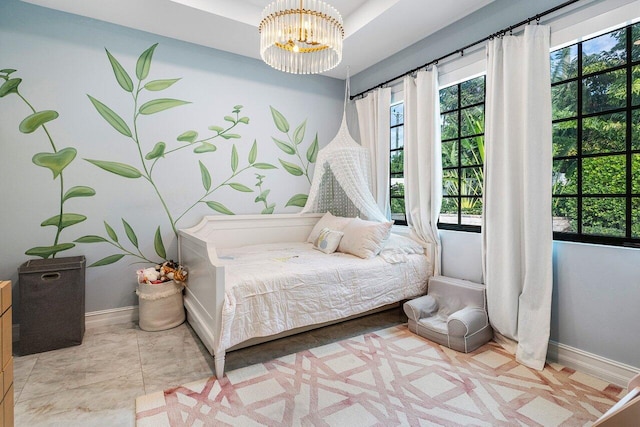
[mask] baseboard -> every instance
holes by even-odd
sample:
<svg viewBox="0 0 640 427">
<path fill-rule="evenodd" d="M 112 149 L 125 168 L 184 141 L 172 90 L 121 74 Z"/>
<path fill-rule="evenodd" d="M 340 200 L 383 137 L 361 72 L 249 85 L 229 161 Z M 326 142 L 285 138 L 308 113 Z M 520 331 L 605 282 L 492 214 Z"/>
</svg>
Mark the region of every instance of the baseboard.
<svg viewBox="0 0 640 427">
<path fill-rule="evenodd" d="M 613 384 L 626 388 L 629 380 L 639 372 L 640 368 L 628 365 L 609 359 L 560 343 L 553 341 L 549 341 L 549 345 L 547 355 L 548 360 L 596 377 Z"/>
<path fill-rule="evenodd" d="M 87 312 L 85 315 L 85 329 L 91 329 L 97 327 L 134 322 L 138 321 L 138 306 L 127 306 L 129 307 L 124 307 L 106 310 L 91 312 Z"/>
<path fill-rule="evenodd" d="M 103 326 L 134 322 L 138 322 L 138 306 L 127 306 L 129 307 L 124 307 L 85 313 L 85 329 L 91 329 Z M 13 342 L 19 341 L 19 331 L 20 325 L 15 323 L 12 327 L 12 338 Z"/>
</svg>

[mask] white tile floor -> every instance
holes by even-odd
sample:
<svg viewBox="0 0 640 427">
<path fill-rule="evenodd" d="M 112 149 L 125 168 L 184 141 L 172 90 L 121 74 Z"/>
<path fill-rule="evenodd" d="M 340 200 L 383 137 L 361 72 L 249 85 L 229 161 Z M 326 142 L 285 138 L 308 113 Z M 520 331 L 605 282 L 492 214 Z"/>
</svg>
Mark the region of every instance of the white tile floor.
<svg viewBox="0 0 640 427">
<path fill-rule="evenodd" d="M 15 423 L 16 427 L 53 426 L 135 426 L 135 397 L 211 376 L 213 372 L 213 360 L 190 327 L 185 324 L 170 330 L 158 332 L 145 332 L 132 323 L 86 330 L 83 345 L 20 357 L 16 355 L 14 369 L 15 409 Z M 227 355 L 226 367 L 228 371 L 348 337 L 406 322 L 406 318 L 398 308 L 253 347 L 232 352 Z"/>
</svg>

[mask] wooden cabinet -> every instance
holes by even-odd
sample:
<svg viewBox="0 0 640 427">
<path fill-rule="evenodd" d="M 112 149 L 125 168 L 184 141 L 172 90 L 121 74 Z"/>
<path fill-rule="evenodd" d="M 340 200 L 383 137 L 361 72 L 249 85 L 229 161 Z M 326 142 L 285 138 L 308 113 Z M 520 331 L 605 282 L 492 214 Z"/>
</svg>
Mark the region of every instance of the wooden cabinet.
<svg viewBox="0 0 640 427">
<path fill-rule="evenodd" d="M 12 306 L 11 281 L 0 281 L 0 308 L 1 312 L 0 321 L 0 361 L 1 365 L 0 378 L 0 386 L 2 397 L 0 404 L 0 426 L 11 427 L 14 425 L 14 401 L 13 378 L 12 336 Z"/>
</svg>

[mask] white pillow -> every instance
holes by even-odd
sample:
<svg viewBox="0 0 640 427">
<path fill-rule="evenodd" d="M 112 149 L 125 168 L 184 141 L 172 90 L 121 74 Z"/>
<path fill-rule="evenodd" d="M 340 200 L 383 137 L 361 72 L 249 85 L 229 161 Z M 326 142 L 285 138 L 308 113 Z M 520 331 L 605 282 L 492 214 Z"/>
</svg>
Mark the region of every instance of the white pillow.
<svg viewBox="0 0 640 427">
<path fill-rule="evenodd" d="M 330 230 L 341 231 L 345 228 L 345 226 L 353 220 L 353 218 L 339 217 L 334 216 L 328 211 L 316 224 L 308 237 L 307 242 L 314 243 L 317 239 L 321 231 L 325 228 L 329 228 Z"/>
<path fill-rule="evenodd" d="M 348 253 L 365 259 L 375 257 L 381 250 L 385 241 L 389 236 L 390 230 L 393 222 L 376 222 L 363 220 L 355 218 L 343 229 L 344 235 L 338 247 L 338 252 Z"/>
<path fill-rule="evenodd" d="M 388 239 L 385 243 L 382 251 L 392 251 L 401 252 L 407 254 L 424 254 L 425 250 L 423 246 L 411 238 L 396 234 L 391 233 Z"/>
<path fill-rule="evenodd" d="M 344 234 L 343 232 L 329 229 L 325 227 L 326 228 L 322 229 L 318 237 L 315 241 L 313 247 L 327 254 L 330 254 L 336 251 L 342 238 Z"/>
</svg>

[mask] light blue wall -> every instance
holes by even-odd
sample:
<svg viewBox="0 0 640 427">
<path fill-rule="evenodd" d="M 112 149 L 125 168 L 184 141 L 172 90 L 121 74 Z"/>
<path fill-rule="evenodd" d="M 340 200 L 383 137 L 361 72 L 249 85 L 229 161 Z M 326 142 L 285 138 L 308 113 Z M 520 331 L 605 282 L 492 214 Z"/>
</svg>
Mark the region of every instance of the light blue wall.
<svg viewBox="0 0 640 427">
<path fill-rule="evenodd" d="M 640 307 L 640 250 L 626 248 L 579 244 L 567 242 L 554 242 L 554 283 L 551 328 L 551 340 L 640 369 L 640 323 L 637 318 Z M 496 0 L 492 4 L 383 61 L 354 76 L 351 84 L 354 94 L 369 88 L 517 22 L 564 2 L 551 0 L 533 2 L 525 0 Z M 482 281 L 481 246 L 481 236 L 477 233 L 467 233 L 442 230 L 443 258 L 443 274 L 475 281 Z"/>
<path fill-rule="evenodd" d="M 87 220 L 63 229 L 60 242 L 72 242 L 81 236 L 96 235 L 110 239 L 103 222 L 111 224 L 125 250 L 138 252 L 124 231 L 123 217 L 135 231 L 141 252 L 154 261 L 159 259 L 154 248 L 155 231 L 159 225 L 168 258 L 177 259 L 176 240 L 167 215 L 149 180 L 125 178 L 96 167 L 85 158 L 124 163 L 144 170 L 135 142 L 115 130 L 99 113 L 86 95 L 96 98 L 120 115 L 134 133 L 132 95 L 120 88 L 104 49 L 109 49 L 137 86 L 136 63 L 141 53 L 157 42 L 147 80 L 181 78 L 162 92 L 143 91 L 139 104 L 157 98 L 176 98 L 191 103 L 137 118 L 137 130 L 143 156 L 158 142 L 166 142 L 166 151 L 190 144 L 176 138 L 188 129 L 198 132 L 199 140 L 216 134 L 207 127 L 231 125 L 224 116 L 231 116 L 234 105 L 243 105 L 239 117 L 249 118 L 232 130 L 240 138 L 210 140 L 218 150 L 203 154 L 193 153 L 196 144 L 160 158 L 153 171 L 153 183 L 158 187 L 173 218 L 189 210 L 176 227 L 192 227 L 203 215 L 218 214 L 202 202 L 189 209 L 205 192 L 199 160 L 205 165 L 211 177 L 211 189 L 225 182 L 240 184 L 245 187 L 223 186 L 204 200 L 218 202 L 235 213 L 261 213 L 265 206 L 255 198 L 259 195 L 256 173 L 264 175 L 262 190 L 269 190 L 268 204 L 275 203 L 274 213 L 294 213 L 301 209 L 296 206 L 285 206 L 293 195 L 308 193 L 309 183 L 306 176 L 296 176 L 284 169 L 279 159 L 314 171 L 305 156 L 317 132 L 320 148 L 330 141 L 337 131 L 342 113 L 343 81 L 319 76 L 296 76 L 275 71 L 259 61 L 24 3 L 17 0 L 0 1 L 0 69 L 17 69 L 9 76 L 23 79 L 18 90 L 37 110 L 56 110 L 60 117 L 45 124 L 58 150 L 68 147 L 78 150 L 76 158 L 63 170 L 65 188 L 88 185 L 97 193 L 92 197 L 74 198 L 65 203 L 65 211 L 85 215 Z M 0 278 L 14 280 L 14 293 L 17 297 L 18 266 L 29 258 L 24 252 L 32 247 L 52 245 L 56 227 L 39 225 L 59 212 L 60 176 L 55 181 L 51 170 L 33 164 L 33 155 L 53 151 L 42 127 L 29 134 L 19 131 L 19 123 L 32 112 L 14 92 L 0 98 L 0 141 L 3 153 L 0 158 L 2 214 L 0 222 Z M 87 269 L 86 308 L 88 312 L 135 305 L 135 270 L 146 264 L 132 264 L 139 260 L 129 255 L 115 264 Z M 77 243 L 73 249 L 58 253 L 58 257 L 85 254 L 88 265 L 110 255 L 125 253 L 110 243 Z M 298 147 L 302 157 L 285 153 L 271 138 L 285 140 L 306 120 L 306 132 Z M 246 169 L 254 140 L 258 149 L 255 162 L 274 164 L 278 169 Z M 290 124 L 289 136 L 277 129 L 269 106 L 276 108 Z M 237 176 L 233 177 L 232 156 L 234 144 L 238 155 Z M 236 188 L 251 189 L 246 193 Z"/>
<path fill-rule="evenodd" d="M 565 345 L 640 369 L 640 325 L 638 321 L 638 312 L 640 305 L 640 249 L 555 241 L 553 249 L 554 283 L 552 302 L 551 339 Z M 441 230 L 443 249 L 443 275 L 477 281 L 482 281 L 481 238 L 480 233 L 467 233 Z"/>
</svg>

